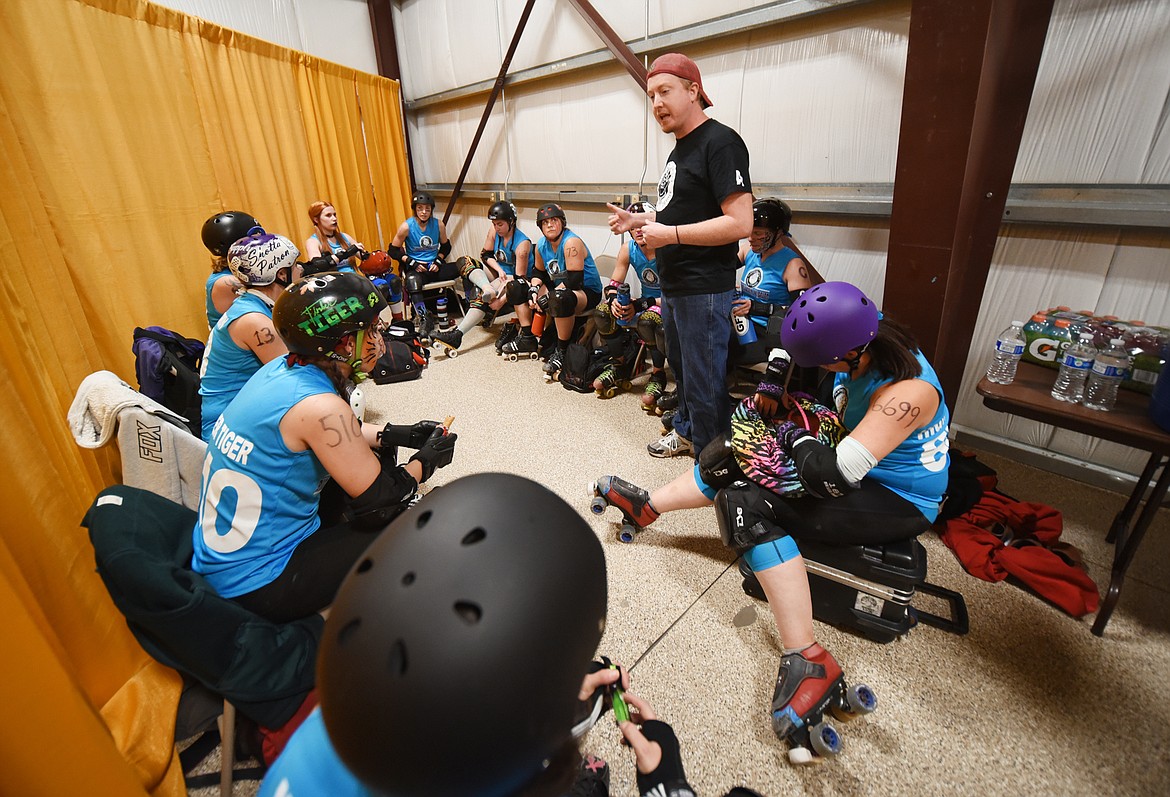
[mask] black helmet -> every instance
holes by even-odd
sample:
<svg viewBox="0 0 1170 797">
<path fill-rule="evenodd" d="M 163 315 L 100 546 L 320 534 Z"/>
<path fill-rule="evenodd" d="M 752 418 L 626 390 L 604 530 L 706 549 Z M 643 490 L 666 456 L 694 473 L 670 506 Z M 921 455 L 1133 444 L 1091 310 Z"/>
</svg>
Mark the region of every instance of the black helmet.
<svg viewBox="0 0 1170 797">
<path fill-rule="evenodd" d="M 260 223 L 250 214 L 240 211 L 227 211 L 212 216 L 205 221 L 202 227 L 201 234 L 203 244 L 215 257 L 225 257 L 231 245 L 236 241 L 246 236 L 255 228 L 261 228 Z"/>
<path fill-rule="evenodd" d="M 357 347 L 356 358 L 348 358 L 333 351 L 345 336 L 364 331 L 377 322 L 380 311 L 388 306 L 381 294 L 368 278 L 358 273 L 323 272 L 297 281 L 284 290 L 277 299 L 273 311 L 273 323 L 290 352 L 306 356 L 324 356 L 355 366 L 355 362 L 360 362 L 361 346 Z"/>
<path fill-rule="evenodd" d="M 557 203 L 549 203 L 540 207 L 536 215 L 536 221 L 538 226 L 544 221 L 551 218 L 557 218 L 561 219 L 563 223 L 567 225 L 567 218 L 562 208 Z"/>
<path fill-rule="evenodd" d="M 561 498 L 533 481 L 512 474 L 486 473 L 462 478 L 432 492 L 393 521 L 372 543 L 339 588 L 319 646 L 318 680 L 321 708 L 330 740 L 345 765 L 370 789 L 394 795 L 509 794 L 532 781 L 570 740 L 579 688 L 603 631 L 607 596 L 605 560 L 601 545 L 586 521 Z"/>
<path fill-rule="evenodd" d="M 753 205 L 754 222 L 752 226 L 766 228 L 787 235 L 789 234 L 792 220 L 792 212 L 789 206 L 783 201 L 777 198 L 763 198 L 755 201 Z"/>
<path fill-rule="evenodd" d="M 516 208 L 511 202 L 504 200 L 496 201 L 489 209 L 487 216 L 491 221 L 502 220 L 508 222 L 514 226 L 517 222 L 518 216 Z"/>
<path fill-rule="evenodd" d="M 629 213 L 637 213 L 652 212 L 656 210 L 654 205 L 649 202 L 640 200 L 631 203 L 626 209 Z"/>
<path fill-rule="evenodd" d="M 418 205 L 426 205 L 434 209 L 435 205 L 435 201 L 432 195 L 425 191 L 416 191 L 411 200 L 411 207 L 412 209 Z"/>
</svg>

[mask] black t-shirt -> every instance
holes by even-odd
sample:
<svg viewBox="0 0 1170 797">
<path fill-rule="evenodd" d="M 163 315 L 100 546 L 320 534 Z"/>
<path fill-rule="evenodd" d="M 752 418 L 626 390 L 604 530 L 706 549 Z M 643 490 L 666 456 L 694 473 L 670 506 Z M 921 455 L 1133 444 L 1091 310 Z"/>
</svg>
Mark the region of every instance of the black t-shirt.
<svg viewBox="0 0 1170 797">
<path fill-rule="evenodd" d="M 722 213 L 721 202 L 735 193 L 751 193 L 748 150 L 740 136 L 732 129 L 710 118 L 678 141 L 667 161 L 659 186 L 656 220 L 665 225 L 684 225 L 719 217 Z M 738 241 L 716 246 L 669 245 L 658 248 L 656 255 L 663 293 L 668 297 L 723 292 L 734 288 L 736 271 L 740 265 L 738 258 Z"/>
</svg>

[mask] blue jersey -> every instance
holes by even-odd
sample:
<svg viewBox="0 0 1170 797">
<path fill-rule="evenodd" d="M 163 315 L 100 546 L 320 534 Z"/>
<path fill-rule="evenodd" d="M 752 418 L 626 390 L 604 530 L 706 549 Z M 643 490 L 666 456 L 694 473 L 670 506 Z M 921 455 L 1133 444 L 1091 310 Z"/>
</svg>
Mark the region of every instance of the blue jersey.
<svg viewBox="0 0 1170 797">
<path fill-rule="evenodd" d="M 354 243 L 353 239 L 345 233 L 338 231 L 345 244 L 329 240 L 326 241 L 328 253 L 336 255 L 343 251 Z M 357 272 L 353 265 L 355 258 L 350 258 L 340 262 L 336 270 L 339 272 Z M 320 241 L 319 235 L 315 232 L 310 237 L 310 239 Z M 322 254 L 326 253 L 326 247 L 322 247 Z"/>
<path fill-rule="evenodd" d="M 436 260 L 440 244 L 440 232 L 438 219 L 432 216 L 428 221 L 425 227 L 420 226 L 417 217 L 413 216 L 407 220 L 408 232 L 405 242 L 405 251 L 408 257 L 421 263 L 430 264 Z"/>
<path fill-rule="evenodd" d="M 216 324 L 222 315 L 216 308 L 212 296 L 213 287 L 219 280 L 233 276 L 230 271 L 224 271 L 220 272 L 213 272 L 208 278 L 205 284 L 206 300 L 206 311 L 209 330 L 214 328 Z"/>
<path fill-rule="evenodd" d="M 656 259 L 649 259 L 639 245 L 631 238 L 627 244 L 630 266 L 636 273 L 642 286 L 641 297 L 649 299 L 658 299 L 662 295 Z"/>
<path fill-rule="evenodd" d="M 360 783 L 340 760 L 328 737 L 320 708 L 316 708 L 304 721 L 292 735 L 282 753 L 267 771 L 260 787 L 259 797 L 313 797 L 318 794 L 333 797 L 365 797 L 374 793 Z"/>
<path fill-rule="evenodd" d="M 194 545 L 193 570 L 203 574 L 220 595 L 228 598 L 252 592 L 276 579 L 282 573 L 297 545 L 319 528 L 319 494 L 328 474 L 312 451 L 292 452 L 286 445 L 279 429 L 281 421 L 291 407 L 309 396 L 336 392 L 328 376 L 318 366 L 288 365 L 282 356 L 261 367 L 213 425 L 203 470 L 198 519 L 193 534 Z"/>
<path fill-rule="evenodd" d="M 919 351 L 916 356 L 923 369 L 919 378 L 933 386 L 939 394 L 939 407 L 929 422 L 918 425 L 917 430 L 885 457 L 866 475 L 914 504 L 930 522 L 938 517 L 941 502 L 948 483 L 949 453 L 949 411 L 943 399 L 942 389 L 934 369 Z M 845 428 L 854 430 L 869 410 L 873 394 L 893 380 L 872 368 L 853 381 L 848 374 L 836 373 L 834 385 L 834 399 Z"/>
<path fill-rule="evenodd" d="M 519 228 L 514 228 L 510 242 L 506 242 L 497 234 L 495 238 L 493 256 L 502 269 L 510 276 L 516 276 L 516 249 L 521 242 L 532 242 Z M 530 275 L 535 265 L 535 248 L 530 248 L 526 273 Z"/>
<path fill-rule="evenodd" d="M 231 337 L 229 328 L 232 323 L 245 314 L 259 312 L 271 319 L 273 311 L 271 305 L 255 293 L 246 292 L 239 296 L 217 322 L 209 337 L 201 368 L 199 393 L 202 397 L 201 411 L 202 419 L 201 435 L 205 441 L 209 441 L 212 427 L 222 412 L 249 379 L 262 365 L 258 357 L 249 349 L 240 347 Z"/>
<path fill-rule="evenodd" d="M 791 304 L 792 298 L 784 279 L 784 273 L 790 261 L 799 257 L 792 249 L 786 247 L 761 260 L 759 253 L 749 250 L 746 255 L 743 275 L 741 279 L 740 292 L 743 297 L 759 302 L 779 306 L 787 306 Z M 752 321 L 765 327 L 768 322 L 767 316 L 751 315 Z"/>
<path fill-rule="evenodd" d="M 567 271 L 564 267 L 564 247 L 566 242 L 573 239 L 581 240 L 576 234 L 566 229 L 562 235 L 560 243 L 555 251 L 546 237 L 542 236 L 536 244 L 543 262 L 547 275 L 557 287 L 563 284 Z M 586 288 L 593 290 L 600 294 L 602 290 L 601 280 L 591 253 L 585 248 L 586 252 L 584 266 L 584 284 Z"/>
</svg>

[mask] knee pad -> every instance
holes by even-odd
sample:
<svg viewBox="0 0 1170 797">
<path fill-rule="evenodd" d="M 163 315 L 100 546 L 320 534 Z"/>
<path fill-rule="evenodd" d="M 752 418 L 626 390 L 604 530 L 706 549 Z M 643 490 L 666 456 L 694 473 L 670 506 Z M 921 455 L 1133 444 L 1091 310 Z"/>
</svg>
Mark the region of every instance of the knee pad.
<svg viewBox="0 0 1170 797">
<path fill-rule="evenodd" d="M 423 291 L 426 283 L 425 276 L 421 273 L 413 271 L 405 276 L 404 281 L 406 290 L 411 293 L 417 293 Z"/>
<path fill-rule="evenodd" d="M 456 261 L 461 277 L 468 277 L 472 271 L 483 268 L 483 264 L 479 261 L 469 256 L 462 256 Z"/>
<path fill-rule="evenodd" d="M 527 279 L 519 277 L 507 283 L 506 290 L 507 301 L 511 304 L 518 305 L 527 303 L 529 297 L 530 285 Z"/>
<path fill-rule="evenodd" d="M 574 292 L 567 288 L 559 287 L 554 290 L 549 303 L 549 315 L 554 318 L 570 318 L 574 316 L 577 308 L 578 301 Z"/>
<path fill-rule="evenodd" d="M 695 468 L 696 482 L 702 492 L 709 498 L 713 499 L 718 491 L 746 478 L 735 460 L 734 452 L 727 434 L 722 432 L 701 450 Z"/>
<path fill-rule="evenodd" d="M 593 310 L 594 319 L 599 333 L 603 336 L 614 335 L 617 331 L 617 320 L 613 315 L 607 302 L 602 301 Z"/>
<path fill-rule="evenodd" d="M 785 531 L 776 526 L 762 489 L 750 482 L 740 481 L 717 492 L 714 502 L 720 534 L 723 542 L 737 554 L 742 554 L 755 546 L 787 536 Z M 773 496 L 772 500 L 781 500 Z"/>
<path fill-rule="evenodd" d="M 636 326 L 637 332 L 642 341 L 652 346 L 658 346 L 657 338 L 662 326 L 662 319 L 659 311 L 656 305 L 647 309 L 640 314 L 637 319 Z"/>
</svg>

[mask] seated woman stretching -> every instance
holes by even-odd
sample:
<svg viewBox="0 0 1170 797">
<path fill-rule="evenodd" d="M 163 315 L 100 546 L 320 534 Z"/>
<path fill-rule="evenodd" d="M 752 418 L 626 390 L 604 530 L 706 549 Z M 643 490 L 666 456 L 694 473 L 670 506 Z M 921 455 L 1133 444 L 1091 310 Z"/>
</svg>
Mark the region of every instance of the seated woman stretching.
<svg viewBox="0 0 1170 797">
<path fill-rule="evenodd" d="M 419 485 L 452 461 L 456 437 L 435 421 L 380 428 L 359 422 L 341 393 L 347 380 L 360 379 L 385 351 L 378 315 L 386 303 L 371 282 L 361 274 L 326 272 L 295 282 L 277 298 L 272 320 L 291 354 L 268 363 L 253 376 L 214 424 L 204 465 L 198 520 L 194 532 L 193 569 L 204 575 L 218 593 L 275 622 L 288 622 L 327 608 L 347 571 L 386 523 L 409 505 Z M 350 498 L 344 522 L 324 528 L 319 515 L 321 489 L 330 476 Z M 418 449 L 405 466 L 396 466 L 394 449 L 398 444 Z M 370 448 L 383 446 L 381 462 Z"/>
<path fill-rule="evenodd" d="M 598 494 L 641 528 L 665 512 L 715 504 L 722 538 L 751 568 L 767 596 L 784 649 L 771 707 L 773 727 L 779 737 L 790 738 L 843 675 L 840 666 L 815 640 L 809 584 L 797 540 L 805 539 L 844 544 L 879 544 L 912 538 L 926 530 L 937 516 L 947 483 L 949 414 L 937 376 L 908 330 L 880 313 L 860 290 L 846 282 L 827 282 L 805 291 L 790 308 L 781 331 L 781 342 L 797 366 L 820 367 L 834 374 L 833 399 L 847 434 L 834 449 L 791 420 L 777 423 L 772 441 L 752 440 L 748 452 L 720 437 L 704 448 L 693 471 L 650 493 L 614 477 L 604 477 L 597 485 Z M 791 402 L 782 388 L 788 367 L 779 357 L 770 364 L 768 376 L 752 399 L 761 418 L 782 416 Z M 753 465 L 779 455 L 790 461 L 806 494 L 798 499 L 778 494 Z"/>
</svg>

